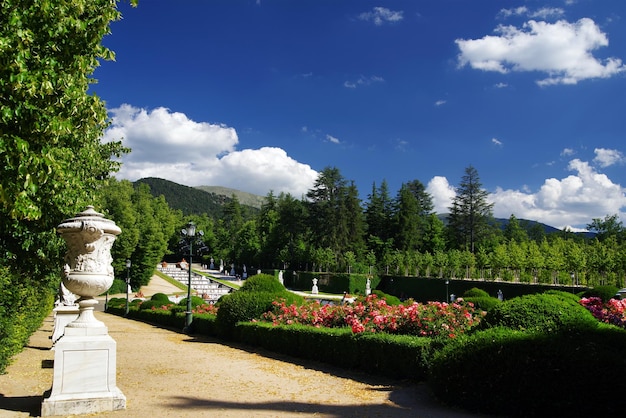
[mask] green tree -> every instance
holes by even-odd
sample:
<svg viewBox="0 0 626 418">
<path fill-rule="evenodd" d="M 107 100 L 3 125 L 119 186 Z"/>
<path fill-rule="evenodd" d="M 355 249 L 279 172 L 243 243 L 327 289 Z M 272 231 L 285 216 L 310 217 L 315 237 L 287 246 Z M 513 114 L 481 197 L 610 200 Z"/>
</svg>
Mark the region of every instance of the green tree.
<svg viewBox="0 0 626 418">
<path fill-rule="evenodd" d="M 621 243 L 626 235 L 626 231 L 617 214 L 613 215 L 606 215 L 604 219 L 597 218 L 593 218 L 591 223 L 587 225 L 587 229 L 592 232 L 595 232 L 598 240 L 602 241 L 611 236 L 616 237 Z"/>
<path fill-rule="evenodd" d="M 522 228 L 514 214 L 511 214 L 507 223 L 504 229 L 504 236 L 507 241 L 515 241 L 518 243 L 528 240 L 528 235 L 525 229 Z"/>
<path fill-rule="evenodd" d="M 478 173 L 474 167 L 471 165 L 465 169 L 465 173 L 459 185 L 456 189 L 456 195 L 453 199 L 448 224 L 449 236 L 454 247 L 469 250 L 474 253 L 476 249 L 476 244 L 489 238 L 494 234 L 494 229 L 491 225 L 493 204 L 487 202 L 488 193 L 482 187 Z"/>
<path fill-rule="evenodd" d="M 396 201 L 396 205 L 394 217 L 395 231 L 394 243 L 396 248 L 402 251 L 412 251 L 418 249 L 420 241 L 421 225 L 419 213 L 418 201 L 407 185 L 403 184 L 400 189 Z"/>
</svg>

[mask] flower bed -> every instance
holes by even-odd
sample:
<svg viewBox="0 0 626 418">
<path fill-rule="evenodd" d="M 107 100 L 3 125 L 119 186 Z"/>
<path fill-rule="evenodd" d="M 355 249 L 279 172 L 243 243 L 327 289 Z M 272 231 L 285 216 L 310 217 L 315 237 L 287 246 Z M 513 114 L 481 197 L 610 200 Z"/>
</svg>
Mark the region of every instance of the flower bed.
<svg viewBox="0 0 626 418">
<path fill-rule="evenodd" d="M 350 305 L 322 305 L 318 302 L 304 304 L 299 306 L 295 305 L 287 305 L 282 301 L 273 302 L 275 309 L 262 315 L 261 320 L 271 322 L 276 325 L 288 325 L 295 324 L 334 328 L 349 326 L 353 333 L 370 332 L 383 332 L 392 334 L 411 335 L 427 337 L 448 337 L 452 338 L 467 331 L 474 326 L 478 324 L 482 315 L 482 311 L 477 310 L 472 303 L 459 299 L 453 303 L 430 302 L 426 303 L 418 303 L 414 302 L 401 305 L 388 305 L 384 299 L 380 299 L 375 295 L 371 295 Z"/>
<path fill-rule="evenodd" d="M 581 298 L 580 303 L 590 311 L 595 318 L 602 322 L 615 325 L 626 329 L 626 300 L 609 299 L 605 304 L 600 297 L 591 297 L 589 298 Z"/>
</svg>

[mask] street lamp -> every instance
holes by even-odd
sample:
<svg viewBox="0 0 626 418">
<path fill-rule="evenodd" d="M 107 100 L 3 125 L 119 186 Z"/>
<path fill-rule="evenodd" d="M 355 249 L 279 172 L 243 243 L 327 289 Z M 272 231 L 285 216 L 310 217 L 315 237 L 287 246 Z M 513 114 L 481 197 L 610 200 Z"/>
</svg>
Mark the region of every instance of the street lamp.
<svg viewBox="0 0 626 418">
<path fill-rule="evenodd" d="M 185 254 L 189 256 L 188 266 L 188 270 L 187 303 L 185 319 L 185 325 L 183 329 L 185 333 L 189 332 L 191 324 L 193 320 L 191 294 L 192 268 L 193 247 L 194 241 L 199 247 L 197 251 L 199 253 L 205 249 L 206 247 L 200 238 L 205 234 L 200 230 L 196 231 L 196 226 L 193 222 L 189 222 L 186 227 L 187 228 L 181 230 L 182 239 L 180 243 L 182 247 L 183 253 L 188 250 L 188 254 Z"/>
<path fill-rule="evenodd" d="M 445 281 L 446 289 L 446 300 L 445 300 L 447 304 L 449 301 L 449 287 L 448 289 L 449 284 L 449 280 L 447 280 Z"/>
<path fill-rule="evenodd" d="M 130 280 L 130 276 L 131 260 L 127 258 L 126 263 L 127 274 L 126 281 L 126 296 L 125 315 L 123 316 L 127 316 L 129 312 L 129 294 Z"/>
</svg>

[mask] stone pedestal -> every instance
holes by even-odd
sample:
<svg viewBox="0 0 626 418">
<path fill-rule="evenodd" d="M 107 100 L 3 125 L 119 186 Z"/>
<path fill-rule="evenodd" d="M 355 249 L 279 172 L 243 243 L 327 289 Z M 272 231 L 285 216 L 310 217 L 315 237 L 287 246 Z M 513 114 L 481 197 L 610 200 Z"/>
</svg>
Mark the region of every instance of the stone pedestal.
<svg viewBox="0 0 626 418">
<path fill-rule="evenodd" d="M 67 325 L 78 318 L 79 313 L 79 309 L 78 305 L 64 306 L 66 305 L 60 305 L 53 309 L 54 315 L 54 325 L 52 337 L 52 342 L 53 346 L 56 345 L 57 341 L 64 335 L 65 329 Z"/>
<path fill-rule="evenodd" d="M 106 327 L 73 328 L 68 326 L 65 330 L 65 335 L 57 343 L 55 347 L 53 386 L 49 397 L 43 400 L 41 416 L 87 414 L 125 409 L 126 405 L 126 398 L 116 385 L 116 343 L 109 335 Z"/>
<path fill-rule="evenodd" d="M 63 337 L 57 340 L 55 347 L 53 382 L 50 395 L 42 401 L 42 416 L 89 414 L 126 409 L 126 398 L 116 386 L 116 342 L 109 336 L 107 327 L 94 317 L 94 307 L 99 303 L 94 297 L 107 291 L 113 282 L 113 272 L 110 250 L 117 236 L 121 231 L 114 222 L 106 219 L 90 205 L 84 211 L 65 221 L 57 227 L 57 231 L 66 242 L 68 249 L 63 270 L 63 285 L 72 293 L 80 296 L 78 314 L 76 318 L 64 327 Z"/>
</svg>

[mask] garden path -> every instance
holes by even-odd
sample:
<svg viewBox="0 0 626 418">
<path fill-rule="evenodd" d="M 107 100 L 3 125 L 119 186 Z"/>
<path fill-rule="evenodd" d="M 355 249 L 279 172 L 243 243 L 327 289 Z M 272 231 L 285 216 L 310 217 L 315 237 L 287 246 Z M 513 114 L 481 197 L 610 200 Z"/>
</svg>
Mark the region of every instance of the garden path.
<svg viewBox="0 0 626 418">
<path fill-rule="evenodd" d="M 479 416 L 444 407 L 432 399 L 424 385 L 394 380 L 348 371 L 318 363 L 300 360 L 245 346 L 226 344 L 216 339 L 195 337 L 102 312 L 96 312 L 96 318 L 104 322 L 117 345 L 117 385 L 127 398 L 127 410 L 88 415 L 110 418 L 159 416 L 164 417 L 370 417 L 466 418 Z M 50 350 L 53 320 L 51 315 L 31 338 L 28 346 L 17 356 L 5 375 L 0 375 L 0 418 L 40 416 L 43 394 L 51 387 L 53 370 L 50 365 L 55 353 Z"/>
</svg>

